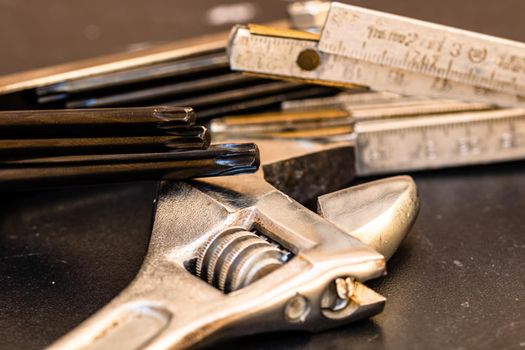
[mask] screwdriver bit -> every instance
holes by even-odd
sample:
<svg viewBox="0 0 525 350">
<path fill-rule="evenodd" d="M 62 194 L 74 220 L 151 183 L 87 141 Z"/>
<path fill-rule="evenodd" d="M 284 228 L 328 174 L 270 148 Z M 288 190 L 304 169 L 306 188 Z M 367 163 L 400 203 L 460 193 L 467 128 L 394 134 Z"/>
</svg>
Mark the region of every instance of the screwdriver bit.
<svg viewBox="0 0 525 350">
<path fill-rule="evenodd" d="M 246 144 L 229 144 L 215 145 L 206 150 L 198 150 L 135 154 L 73 156 L 40 158 L 0 162 L 0 189 L 5 190 L 68 185 L 167 179 L 172 180 L 180 180 L 198 177 L 205 177 L 230 175 L 255 172 L 259 166 L 259 152 L 257 146 L 251 142 Z"/>
<path fill-rule="evenodd" d="M 139 133 L 143 135 L 160 133 L 175 127 L 190 126 L 195 123 L 195 114 L 192 108 L 186 107 L 158 106 L 154 107 L 121 108 L 101 109 L 57 110 L 0 111 L 0 135 L 11 138 L 32 136 L 41 134 L 68 135 L 81 134 L 85 136 L 95 134 L 118 135 Z"/>
<path fill-rule="evenodd" d="M 76 137 L 50 138 L 16 139 L 0 139 L 0 159 L 11 159 L 21 157 L 28 157 L 32 158 L 46 156 L 93 154 L 132 153 L 138 153 L 162 151 L 167 151 L 171 149 L 181 150 L 194 149 L 206 149 L 210 143 L 210 136 L 208 130 L 202 126 L 192 126 L 190 127 L 178 127 L 166 131 L 166 135 L 136 136 L 116 136 Z"/>
</svg>

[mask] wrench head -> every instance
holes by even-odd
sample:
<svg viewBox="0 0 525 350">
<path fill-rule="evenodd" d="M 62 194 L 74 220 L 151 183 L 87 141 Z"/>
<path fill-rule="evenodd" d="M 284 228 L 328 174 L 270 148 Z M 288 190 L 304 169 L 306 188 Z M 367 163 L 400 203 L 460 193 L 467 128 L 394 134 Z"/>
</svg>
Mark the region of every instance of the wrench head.
<svg viewBox="0 0 525 350">
<path fill-rule="evenodd" d="M 203 179 L 190 182 L 161 182 L 148 254 L 138 275 L 131 285 L 109 304 L 78 328 L 54 344 L 56 349 L 85 348 L 121 348 L 124 343 L 133 348 L 184 349 L 203 343 L 211 343 L 224 338 L 271 331 L 296 330 L 318 331 L 372 316 L 382 311 L 386 299 L 364 285 L 365 281 L 385 275 L 385 258 L 378 250 L 390 254 L 408 231 L 417 213 L 417 193 L 410 178 L 387 179 L 327 195 L 319 199 L 320 215 L 308 209 L 264 180 L 263 171 L 257 174 Z M 268 251 L 274 260 L 268 260 Z M 148 332 L 136 332 L 141 328 Z M 376 243 L 386 241 L 387 245 Z M 250 274 L 252 268 L 257 272 Z"/>
</svg>

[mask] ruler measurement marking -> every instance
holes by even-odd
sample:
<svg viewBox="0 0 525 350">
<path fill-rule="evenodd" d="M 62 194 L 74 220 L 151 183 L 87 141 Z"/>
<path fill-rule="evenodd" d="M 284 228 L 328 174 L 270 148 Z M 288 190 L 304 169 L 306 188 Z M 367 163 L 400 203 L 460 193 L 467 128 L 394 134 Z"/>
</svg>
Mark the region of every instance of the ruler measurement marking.
<svg viewBox="0 0 525 350">
<path fill-rule="evenodd" d="M 234 39 L 230 59 L 232 68 L 236 70 L 314 80 L 339 83 L 352 83 L 367 86 L 380 91 L 388 91 L 410 95 L 424 95 L 442 98 L 456 98 L 460 96 L 466 100 L 477 102 L 492 101 L 504 106 L 525 107 L 525 98 L 510 94 L 502 93 L 479 87 L 467 85 L 419 73 L 415 73 L 389 66 L 382 66 L 342 56 L 323 54 L 321 67 L 314 71 L 303 71 L 299 69 L 295 61 L 298 54 L 306 48 L 316 48 L 316 42 L 253 35 L 246 29 L 238 31 Z M 391 80 L 392 71 L 396 71 L 398 76 L 403 76 L 403 80 Z M 259 42 L 263 42 L 271 47 L 269 51 L 260 46 Z M 253 56 L 259 56 L 260 60 L 259 66 L 254 64 Z"/>
<path fill-rule="evenodd" d="M 419 67 L 408 60 L 408 55 L 415 50 L 428 57 L 434 54 L 439 56 L 429 72 L 444 79 L 448 79 L 492 89 L 502 89 L 509 93 L 523 93 L 525 89 L 525 44 L 429 23 L 342 4 L 334 3 L 328 17 L 320 42 L 320 49 L 329 53 L 363 60 L 374 59 L 370 53 L 390 47 L 389 55 L 402 59 L 393 61 L 397 68 L 421 72 Z M 408 45 L 393 41 L 385 34 L 371 35 L 371 28 L 375 28 L 379 31 L 402 32 L 413 32 L 421 34 L 420 41 L 416 40 Z M 447 57 L 454 62 L 460 63 L 443 71 L 443 61 L 447 62 Z M 337 40 L 344 43 L 335 49 L 330 43 Z M 362 46 L 362 42 L 366 42 L 366 49 L 358 51 L 352 49 Z M 350 22 L 345 18 L 351 18 L 358 13 L 359 20 Z M 475 68 L 475 74 L 468 74 L 471 67 Z M 492 70 L 497 70 L 498 74 L 492 75 Z M 379 60 L 369 62 L 379 64 Z M 331 20 L 337 17 L 338 21 Z"/>
<path fill-rule="evenodd" d="M 390 56 L 386 56 L 378 59 L 378 55 L 356 52 L 343 56 L 376 64 L 405 70 L 417 73 L 425 74 L 440 78 L 453 80 L 457 82 L 470 84 L 489 89 L 498 90 L 511 94 L 525 94 L 525 85 L 518 85 L 516 77 L 512 77 L 511 80 L 499 80 L 491 73 L 489 77 L 480 76 L 474 73 L 474 70 L 470 70 L 466 73 L 458 70 L 453 69 L 454 65 L 454 60 L 450 59 L 446 69 L 439 66 L 434 66 L 413 61 L 404 63 L 402 60 Z"/>
<path fill-rule="evenodd" d="M 394 122 L 390 128 L 361 131 L 357 128 L 356 154 L 358 162 L 358 170 L 362 175 L 375 174 L 405 170 L 414 170 L 434 168 L 458 165 L 491 162 L 516 159 L 525 157 L 525 147 L 523 140 L 525 133 L 525 116 L 515 115 L 506 116 L 502 114 L 499 116 L 469 121 L 461 120 L 448 122 L 401 126 L 396 127 Z M 389 158 L 370 157 L 370 152 L 380 153 L 388 150 Z M 434 121 L 440 117 L 434 117 L 425 118 Z M 513 130 L 511 125 L 521 124 Z"/>
</svg>

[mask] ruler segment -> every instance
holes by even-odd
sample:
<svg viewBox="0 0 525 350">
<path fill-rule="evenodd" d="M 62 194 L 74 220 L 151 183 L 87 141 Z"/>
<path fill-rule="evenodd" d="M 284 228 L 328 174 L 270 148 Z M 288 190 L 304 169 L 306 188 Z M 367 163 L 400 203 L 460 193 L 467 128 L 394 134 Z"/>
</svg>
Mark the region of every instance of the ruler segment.
<svg viewBox="0 0 525 350">
<path fill-rule="evenodd" d="M 417 73 L 517 95 L 525 96 L 525 44 L 513 41 L 390 14 L 339 3 L 333 3 L 322 31 L 318 49 L 323 52 Z"/>
<path fill-rule="evenodd" d="M 356 122 L 373 119 L 378 119 L 406 117 L 415 117 L 427 115 L 434 115 L 485 110 L 494 109 L 487 105 L 443 100 L 429 100 L 421 103 L 388 103 L 380 105 L 359 106 L 348 109 L 351 115 Z"/>
<path fill-rule="evenodd" d="M 431 169 L 523 159 L 525 158 L 525 110 L 513 109 L 503 109 L 491 111 L 454 114 L 427 117 L 358 122 L 354 127 L 356 135 L 356 167 L 358 175 L 371 175 L 407 171 Z"/>
<path fill-rule="evenodd" d="M 333 84 L 357 84 L 370 87 L 374 90 L 383 91 L 406 95 L 413 95 L 460 100 L 483 103 L 492 103 L 504 106 L 525 107 L 525 99 L 515 95 L 479 87 L 400 69 L 393 68 L 339 55 L 321 53 L 321 65 L 313 70 L 303 70 L 296 63 L 298 55 L 306 49 L 317 49 L 317 42 L 290 38 L 254 35 L 247 28 L 237 27 L 232 36 L 229 49 L 231 69 L 240 71 L 277 76 L 283 78 L 300 79 L 322 83 Z"/>
<path fill-rule="evenodd" d="M 352 93 L 343 92 L 335 96 L 297 100 L 286 101 L 281 104 L 281 109 L 286 110 L 318 108 L 339 106 L 348 108 L 353 106 L 357 106 L 374 103 L 391 103 L 402 100 L 411 99 L 397 94 L 384 92 L 374 92 Z"/>
</svg>

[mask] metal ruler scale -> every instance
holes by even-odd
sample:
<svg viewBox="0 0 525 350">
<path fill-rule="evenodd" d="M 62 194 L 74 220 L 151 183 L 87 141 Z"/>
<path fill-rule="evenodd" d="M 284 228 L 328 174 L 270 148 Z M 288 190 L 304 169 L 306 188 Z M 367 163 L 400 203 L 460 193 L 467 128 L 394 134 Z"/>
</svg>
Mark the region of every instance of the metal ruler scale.
<svg viewBox="0 0 525 350">
<path fill-rule="evenodd" d="M 395 15 L 338 3 L 332 3 L 319 43 L 320 51 L 423 74 L 513 94 L 525 94 L 525 44 L 513 41 Z"/>
<path fill-rule="evenodd" d="M 357 173 L 363 175 L 388 173 L 411 170 L 419 170 L 516 160 L 525 158 L 525 110 L 515 109 L 502 109 L 498 110 L 422 117 L 366 121 L 357 123 L 354 127 L 356 147 Z"/>
<path fill-rule="evenodd" d="M 230 139 L 241 137 L 245 139 L 289 138 L 351 143 L 356 161 L 356 174 L 361 175 L 371 175 L 499 162 L 512 160 L 525 159 L 525 109 L 495 109 L 485 105 L 432 99 L 415 101 L 398 96 L 396 100 L 382 103 L 365 103 L 369 101 L 376 102 L 385 96 L 381 93 L 368 92 L 346 96 L 295 101 L 292 109 L 262 114 L 226 117 L 212 121 L 210 128 L 215 138 Z M 353 101 L 341 109 L 341 100 Z"/>
<path fill-rule="evenodd" d="M 525 106 L 525 48 L 524 44 L 378 12 L 341 4 L 333 3 L 321 36 L 309 35 L 300 32 L 280 31 L 259 26 L 235 27 L 230 39 L 229 53 L 231 69 L 276 77 L 305 80 L 315 83 L 346 86 L 355 84 L 369 87 L 375 90 L 411 95 L 422 95 L 440 98 L 448 98 L 518 107 Z M 422 32 L 417 40 L 409 40 L 408 48 L 397 41 L 380 40 L 383 36 L 395 38 L 410 30 L 414 33 Z M 468 51 L 446 60 L 444 52 L 454 48 L 454 42 L 463 45 L 472 44 Z M 377 28 L 389 28 L 380 30 L 388 34 L 374 34 Z M 473 53 L 478 44 L 482 53 Z M 429 55 L 437 50 L 439 54 Z M 423 57 L 415 60 L 413 56 Z"/>
</svg>

